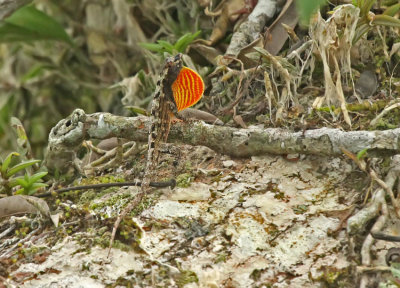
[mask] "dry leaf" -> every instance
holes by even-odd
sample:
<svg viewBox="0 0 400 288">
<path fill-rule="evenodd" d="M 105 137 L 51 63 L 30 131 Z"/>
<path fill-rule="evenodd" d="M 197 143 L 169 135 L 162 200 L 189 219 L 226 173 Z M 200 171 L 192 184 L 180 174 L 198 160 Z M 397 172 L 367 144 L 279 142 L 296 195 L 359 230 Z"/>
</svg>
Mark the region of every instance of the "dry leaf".
<svg viewBox="0 0 400 288">
<path fill-rule="evenodd" d="M 296 5 L 295 1 L 287 1 L 284 7 L 277 19 L 273 22 L 269 28 L 269 37 L 267 37 L 266 42 L 265 49 L 273 55 L 277 55 L 280 51 L 288 38 L 288 34 L 285 28 L 282 24 L 284 24 L 289 27 L 293 29 L 297 24 L 299 18 L 297 14 Z"/>
<path fill-rule="evenodd" d="M 38 214 L 39 213 L 46 217 L 50 217 L 50 210 L 47 203 L 43 200 L 39 198 L 33 196 L 21 195 L 15 195 L 13 196 L 7 197 L 0 199 L 0 218 L 20 214 L 29 214 L 34 213 Z"/>
</svg>

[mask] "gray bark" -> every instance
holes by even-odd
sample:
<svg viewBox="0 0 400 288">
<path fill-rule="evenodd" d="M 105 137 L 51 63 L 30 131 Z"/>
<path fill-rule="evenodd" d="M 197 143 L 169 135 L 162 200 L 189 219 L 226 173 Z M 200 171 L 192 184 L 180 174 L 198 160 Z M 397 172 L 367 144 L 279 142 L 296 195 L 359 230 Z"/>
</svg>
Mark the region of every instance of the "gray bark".
<svg viewBox="0 0 400 288">
<path fill-rule="evenodd" d="M 170 142 L 206 146 L 220 153 L 236 157 L 248 157 L 266 154 L 289 154 L 293 153 L 323 155 L 342 155 L 341 147 L 355 153 L 367 148 L 370 155 L 385 154 L 396 154 L 400 153 L 399 141 L 400 129 L 380 131 L 355 131 L 345 132 L 338 129 L 324 128 L 298 132 L 291 132 L 287 130 L 278 128 L 263 128 L 259 126 L 254 126 L 244 129 L 222 126 L 211 125 L 200 121 L 190 121 L 172 125 L 168 140 Z M 147 141 L 148 129 L 150 122 L 146 116 L 130 117 L 125 117 L 113 115 L 109 113 L 96 113 L 86 115 L 83 110 L 78 109 L 68 118 L 61 121 L 50 131 L 48 149 L 45 162 L 50 172 L 56 170 L 65 171 L 75 159 L 75 154 L 83 140 L 94 139 L 106 139 L 112 137 L 124 138 L 131 141 Z"/>
<path fill-rule="evenodd" d="M 260 37 L 260 34 L 263 30 L 267 22 L 275 15 L 276 9 L 276 0 L 259 0 L 257 4 L 251 13 L 246 21 L 240 25 L 239 29 L 233 34 L 232 39 L 228 48 L 225 54 L 237 56 L 241 50 L 243 48 L 255 40 Z"/>
</svg>

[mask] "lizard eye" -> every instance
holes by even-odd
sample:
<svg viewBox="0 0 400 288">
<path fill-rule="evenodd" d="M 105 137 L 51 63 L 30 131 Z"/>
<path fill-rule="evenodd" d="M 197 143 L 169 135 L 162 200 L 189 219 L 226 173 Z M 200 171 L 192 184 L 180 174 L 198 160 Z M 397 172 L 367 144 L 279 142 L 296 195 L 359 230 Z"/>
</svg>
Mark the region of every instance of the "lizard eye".
<svg viewBox="0 0 400 288">
<path fill-rule="evenodd" d="M 181 61 L 182 59 L 182 55 L 183 54 L 179 53 L 175 56 L 175 62 Z"/>
</svg>

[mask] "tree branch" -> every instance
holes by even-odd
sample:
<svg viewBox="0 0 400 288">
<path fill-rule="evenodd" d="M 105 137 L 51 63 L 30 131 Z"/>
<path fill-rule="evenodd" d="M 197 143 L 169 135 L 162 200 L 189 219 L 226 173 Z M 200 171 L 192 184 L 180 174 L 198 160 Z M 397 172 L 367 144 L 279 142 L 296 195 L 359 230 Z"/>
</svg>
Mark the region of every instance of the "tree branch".
<svg viewBox="0 0 400 288">
<path fill-rule="evenodd" d="M 295 153 L 321 155 L 341 155 L 341 146 L 355 154 L 363 149 L 367 148 L 370 156 L 378 154 L 393 154 L 400 153 L 400 147 L 399 143 L 400 129 L 380 131 L 355 131 L 345 132 L 338 129 L 323 128 L 301 132 L 291 132 L 287 130 L 278 128 L 264 128 L 253 126 L 243 129 L 221 126 L 210 125 L 200 121 L 188 121 L 190 122 L 177 123 L 172 126 L 168 141 L 193 145 L 201 145 L 209 147 L 217 152 L 235 157 L 248 157 L 267 154 L 286 154 Z M 75 154 L 84 140 L 93 139 L 106 139 L 112 137 L 118 137 L 127 139 L 131 141 L 147 141 L 148 133 L 149 119 L 143 116 L 133 117 L 125 117 L 113 115 L 109 113 L 96 113 L 86 115 L 82 109 L 76 109 L 68 119 L 62 120 L 51 130 L 45 164 L 51 173 L 57 169 L 61 172 L 65 172 L 75 160 Z"/>
</svg>

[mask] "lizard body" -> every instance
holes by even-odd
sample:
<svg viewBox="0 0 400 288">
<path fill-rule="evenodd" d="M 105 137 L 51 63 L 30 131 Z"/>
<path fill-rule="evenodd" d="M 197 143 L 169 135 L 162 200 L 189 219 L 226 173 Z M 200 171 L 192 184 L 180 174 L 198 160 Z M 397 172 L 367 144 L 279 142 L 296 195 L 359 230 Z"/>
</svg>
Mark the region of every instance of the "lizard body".
<svg viewBox="0 0 400 288">
<path fill-rule="evenodd" d="M 121 213 L 114 224 L 110 241 L 109 252 L 110 253 L 113 241 L 119 224 L 123 217 L 133 209 L 150 190 L 150 182 L 158 162 L 159 154 L 159 144 L 167 140 L 170 128 L 170 124 L 173 117 L 179 118 L 177 112 L 187 108 L 198 102 L 202 96 L 204 91 L 204 84 L 201 78 L 195 71 L 183 66 L 182 54 L 179 54 L 174 57 L 167 58 L 163 69 L 159 77 L 153 99 L 150 118 L 151 122 L 148 139 L 148 149 L 147 160 L 144 177 L 141 186 L 141 190 L 135 198 Z"/>
<path fill-rule="evenodd" d="M 152 177 L 152 173 L 155 169 L 159 158 L 159 146 L 161 142 L 166 142 L 168 137 L 171 122 L 173 118 L 180 118 L 178 112 L 191 106 L 199 101 L 204 91 L 204 84 L 201 78 L 195 71 L 183 66 L 182 55 L 180 53 L 173 57 L 167 58 L 163 69 L 160 74 L 152 103 L 151 114 L 151 123 L 148 140 L 148 149 L 147 160 L 144 178 L 142 184 L 142 191 L 147 191 L 149 188 L 149 184 Z"/>
</svg>

